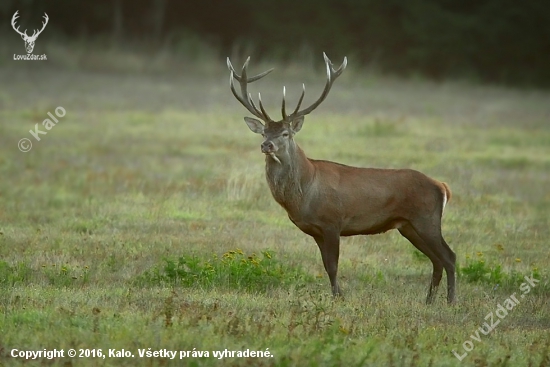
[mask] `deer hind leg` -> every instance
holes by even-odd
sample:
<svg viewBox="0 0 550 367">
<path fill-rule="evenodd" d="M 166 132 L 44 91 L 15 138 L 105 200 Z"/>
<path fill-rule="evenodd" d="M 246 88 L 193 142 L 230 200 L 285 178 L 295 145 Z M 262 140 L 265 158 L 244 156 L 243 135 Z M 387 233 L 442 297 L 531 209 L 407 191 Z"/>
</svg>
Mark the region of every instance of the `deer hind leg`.
<svg viewBox="0 0 550 367">
<path fill-rule="evenodd" d="M 448 290 L 447 299 L 449 304 L 452 304 L 456 302 L 456 298 L 455 294 L 456 286 L 455 270 L 456 262 L 456 256 L 454 252 L 450 248 L 442 236 L 441 237 L 441 242 L 443 246 L 444 250 L 447 255 L 448 262 L 445 268 L 447 275 L 447 286 Z"/>
<path fill-rule="evenodd" d="M 456 256 L 445 241 L 442 236 L 439 222 L 430 226 L 425 226 L 424 230 L 417 230 L 417 232 L 431 250 L 438 256 L 442 263 L 447 275 L 447 300 L 448 304 L 452 304 L 456 301 L 455 296 L 456 280 L 455 276 Z"/>
<path fill-rule="evenodd" d="M 433 265 L 433 272 L 426 300 L 427 305 L 433 303 L 438 287 L 442 278 L 443 264 L 439 256 L 433 250 L 423 239 L 411 225 L 407 225 L 400 228 L 399 232 L 406 238 L 419 250 L 427 256 L 431 261 Z"/>
<path fill-rule="evenodd" d="M 338 233 L 324 233 L 323 237 L 314 237 L 315 240 L 320 250 L 324 266 L 330 280 L 333 297 L 342 297 L 343 295 L 340 289 L 337 279 L 340 237 Z"/>
<path fill-rule="evenodd" d="M 422 240 L 427 248 L 439 259 L 440 263 L 445 269 L 447 276 L 447 300 L 449 304 L 455 303 L 455 289 L 456 285 L 455 272 L 456 256 L 442 237 L 440 223 L 434 223 L 413 225 L 415 231 Z M 439 284 L 438 280 L 437 284 L 433 284 L 436 288 Z M 434 280 L 435 278 L 435 265 L 434 263 Z M 439 276 L 439 280 L 441 280 L 441 276 Z"/>
<path fill-rule="evenodd" d="M 443 267 L 443 263 L 437 253 L 430 247 L 410 224 L 408 224 L 398 229 L 400 234 L 409 240 L 415 247 L 429 258 L 433 265 L 433 272 L 426 300 L 426 304 L 429 304 L 433 303 L 436 293 L 442 277 Z"/>
</svg>

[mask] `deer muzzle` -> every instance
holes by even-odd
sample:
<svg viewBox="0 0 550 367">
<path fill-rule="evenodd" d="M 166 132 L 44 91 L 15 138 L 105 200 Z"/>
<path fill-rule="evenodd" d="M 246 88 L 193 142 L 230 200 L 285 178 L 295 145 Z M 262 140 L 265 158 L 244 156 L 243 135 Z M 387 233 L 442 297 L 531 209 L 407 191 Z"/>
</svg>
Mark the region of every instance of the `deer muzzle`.
<svg viewBox="0 0 550 367">
<path fill-rule="evenodd" d="M 274 160 L 278 163 L 281 164 L 281 162 L 277 156 L 276 157 L 277 146 L 270 141 L 265 140 L 261 145 L 261 151 L 266 155 L 268 155 Z"/>
<path fill-rule="evenodd" d="M 275 153 L 277 151 L 277 147 L 270 141 L 266 140 L 261 145 L 261 149 L 262 153 L 267 154 Z"/>
</svg>

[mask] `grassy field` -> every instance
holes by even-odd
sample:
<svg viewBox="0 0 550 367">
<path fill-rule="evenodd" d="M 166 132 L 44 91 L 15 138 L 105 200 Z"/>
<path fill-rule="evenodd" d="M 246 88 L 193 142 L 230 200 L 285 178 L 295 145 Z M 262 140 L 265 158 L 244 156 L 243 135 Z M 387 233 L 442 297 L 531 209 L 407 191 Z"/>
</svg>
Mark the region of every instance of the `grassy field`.
<svg viewBox="0 0 550 367">
<path fill-rule="evenodd" d="M 295 228 L 270 195 L 265 179 L 259 139 L 244 124 L 245 109 L 232 97 L 223 61 L 195 74 L 187 64 L 177 73 L 96 70 L 14 62 L 0 70 L 0 365 L 109 366 L 219 366 L 550 366 L 550 256 L 550 93 L 453 83 L 435 83 L 419 80 L 396 80 L 354 70 L 350 59 L 350 68 L 336 83 L 328 99 L 306 122 L 296 140 L 310 157 L 361 166 L 417 169 L 450 185 L 454 195 L 445 212 L 442 233 L 456 253 L 459 265 L 458 304 L 446 306 L 444 280 L 434 306 L 424 305 L 432 264 L 395 231 L 377 236 L 344 238 L 341 245 L 340 280 L 346 299 L 333 301 L 316 242 Z M 320 55 L 315 72 L 299 66 L 278 67 L 273 75 L 251 87 L 261 93 L 273 116 L 279 109 L 282 86 L 286 84 L 288 99 L 297 98 L 302 80 L 307 83 L 306 103 L 316 98 L 324 82 Z M 477 331 L 512 294 L 520 301 L 487 336 Z M 64 349 L 64 358 L 31 360 L 10 357 L 13 351 Z M 242 357 L 213 354 L 224 351 L 269 351 L 269 357 Z M 60 106 L 67 112 L 50 131 L 40 126 Z M 140 351 L 177 350 L 177 357 L 140 357 Z M 526 274 L 540 281 L 526 295 L 519 288 Z M 18 140 L 27 137 L 34 146 L 25 154 L 18 149 Z M 135 357 L 114 358 L 108 350 L 131 352 Z M 29 133 L 37 123 L 42 131 L 39 142 Z M 269 67 L 251 63 L 251 73 Z M 66 357 L 70 348 L 77 350 L 77 358 Z"/>
</svg>

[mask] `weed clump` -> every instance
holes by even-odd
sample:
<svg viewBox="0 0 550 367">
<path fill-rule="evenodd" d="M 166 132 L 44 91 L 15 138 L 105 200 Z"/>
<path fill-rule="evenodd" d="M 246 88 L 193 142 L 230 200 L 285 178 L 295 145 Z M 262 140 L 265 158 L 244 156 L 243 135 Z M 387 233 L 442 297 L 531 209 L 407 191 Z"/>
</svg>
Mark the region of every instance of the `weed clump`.
<svg viewBox="0 0 550 367">
<path fill-rule="evenodd" d="M 21 262 L 11 265 L 4 261 L 0 261 L 0 285 L 4 287 L 10 287 L 15 285 L 19 283 L 25 284 L 32 276 L 33 271 L 25 262 Z"/>
<path fill-rule="evenodd" d="M 44 264 L 38 268 L 34 268 L 25 262 L 19 262 L 12 265 L 4 261 L 0 261 L 0 286 L 7 287 L 12 287 L 18 285 L 26 285 L 36 283 L 46 284 L 58 287 L 64 287 L 79 286 L 89 282 L 88 265 L 83 269 L 76 269 L 66 264 Z"/>
<path fill-rule="evenodd" d="M 505 288 L 516 287 L 525 281 L 525 275 L 517 271 L 513 270 L 510 272 L 503 271 L 501 265 L 488 265 L 484 259 L 478 259 L 474 261 L 470 261 L 466 266 L 456 268 L 458 275 L 463 278 L 468 282 L 473 283 L 484 283 Z M 541 275 L 537 268 L 534 268 L 532 274 L 533 277 L 537 279 L 541 279 Z"/>
<path fill-rule="evenodd" d="M 188 287 L 243 289 L 250 291 L 256 291 L 265 292 L 276 287 L 288 285 L 307 280 L 311 278 L 300 269 L 286 265 L 275 258 L 275 253 L 269 250 L 261 252 L 261 256 L 254 253 L 248 255 L 239 249 L 225 252 L 220 258 L 216 254 L 210 258 L 202 258 L 195 255 L 183 255 L 178 258 L 165 258 L 161 264 L 156 266 L 140 275 L 137 280 L 138 285 L 158 285 L 167 284 Z"/>
</svg>

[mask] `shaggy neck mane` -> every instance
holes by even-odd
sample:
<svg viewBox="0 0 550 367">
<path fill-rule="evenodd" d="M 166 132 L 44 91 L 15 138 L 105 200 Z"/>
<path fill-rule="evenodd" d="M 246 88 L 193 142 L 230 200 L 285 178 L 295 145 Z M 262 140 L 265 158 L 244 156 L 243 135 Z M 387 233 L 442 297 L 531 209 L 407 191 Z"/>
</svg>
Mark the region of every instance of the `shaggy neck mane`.
<svg viewBox="0 0 550 367">
<path fill-rule="evenodd" d="M 313 167 L 303 151 L 293 140 L 289 146 L 288 156 L 280 157 L 281 163 L 276 162 L 272 157 L 266 155 L 266 178 L 273 196 L 276 201 L 290 213 L 293 209 L 297 209 L 311 178 L 311 172 Z"/>
</svg>

